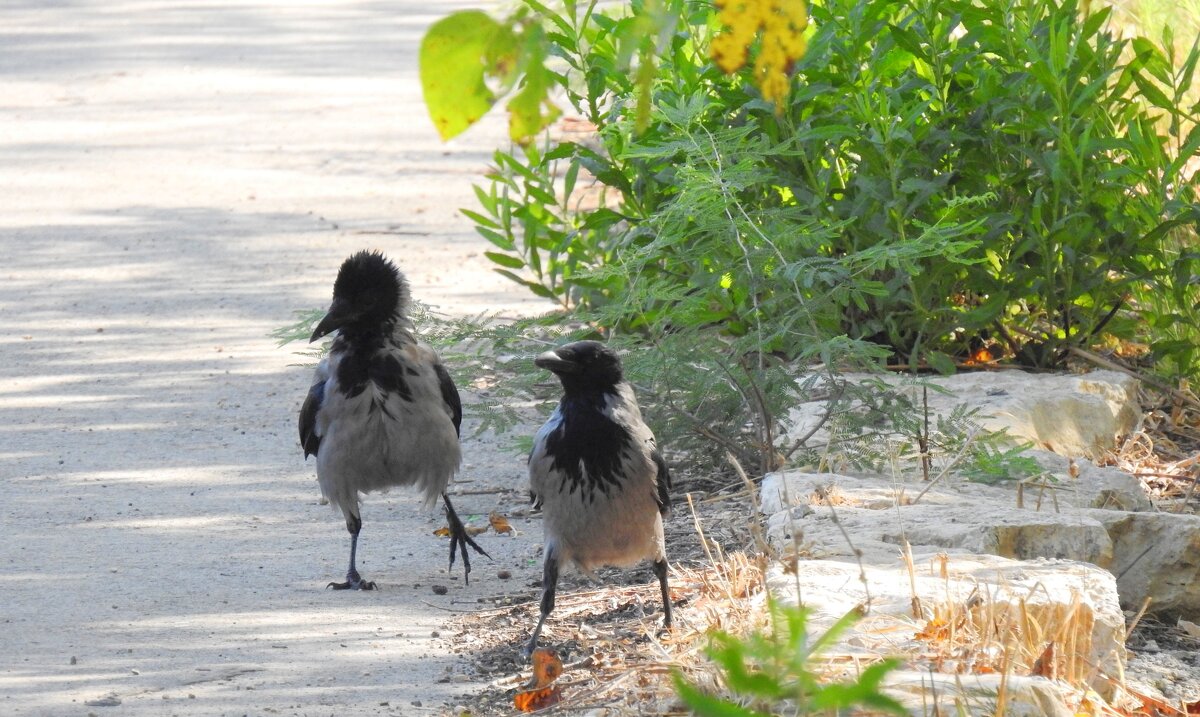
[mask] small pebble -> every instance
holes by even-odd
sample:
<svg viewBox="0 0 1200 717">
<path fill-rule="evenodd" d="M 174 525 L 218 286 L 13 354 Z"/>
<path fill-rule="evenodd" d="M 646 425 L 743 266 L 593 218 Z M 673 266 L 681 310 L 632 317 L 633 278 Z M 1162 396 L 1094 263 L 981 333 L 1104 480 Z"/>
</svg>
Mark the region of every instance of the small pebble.
<svg viewBox="0 0 1200 717">
<path fill-rule="evenodd" d="M 85 706 L 107 707 L 114 706 L 118 706 L 123 703 L 115 693 L 110 693 L 97 699 L 89 700 L 85 702 Z"/>
<path fill-rule="evenodd" d="M 434 594 L 441 595 L 446 595 L 448 592 L 448 587 L 441 585 L 433 585 L 431 589 Z"/>
<path fill-rule="evenodd" d="M 498 579 L 506 580 L 510 579 L 512 576 L 510 571 L 506 570 L 500 570 L 497 574 Z"/>
</svg>

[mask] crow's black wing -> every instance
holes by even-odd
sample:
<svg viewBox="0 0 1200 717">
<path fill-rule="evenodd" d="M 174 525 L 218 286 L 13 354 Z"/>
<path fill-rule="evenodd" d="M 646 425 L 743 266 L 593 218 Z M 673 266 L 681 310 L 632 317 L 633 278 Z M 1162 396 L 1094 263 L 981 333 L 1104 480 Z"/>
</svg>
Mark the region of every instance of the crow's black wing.
<svg viewBox="0 0 1200 717">
<path fill-rule="evenodd" d="M 551 417 L 537 432 L 527 462 L 529 470 L 530 486 L 529 493 L 532 509 L 541 510 L 543 503 L 541 492 L 552 486 L 558 486 L 564 478 L 558 474 L 555 461 L 549 459 L 548 453 L 552 435 L 562 432 L 561 404 Z"/>
<path fill-rule="evenodd" d="M 530 505 L 533 510 L 540 510 L 542 507 L 542 497 L 532 488 L 532 484 L 535 482 L 531 473 L 531 488 L 529 491 Z M 530 453 L 527 459 L 527 465 L 531 465 L 533 457 L 538 451 L 539 445 L 535 438 L 535 444 Z"/>
<path fill-rule="evenodd" d="M 457 434 L 461 435 L 460 427 L 462 416 L 462 407 L 461 398 L 452 378 L 446 368 L 440 362 L 433 365 L 439 381 L 439 385 L 442 397 L 447 406 L 451 409 L 452 419 Z"/>
<path fill-rule="evenodd" d="M 323 402 L 326 380 L 319 380 L 312 385 L 302 406 L 299 417 L 299 434 L 305 457 L 317 455 L 321 438 L 316 434 L 316 417 Z"/>
<path fill-rule="evenodd" d="M 657 493 L 656 499 L 659 507 L 660 514 L 666 517 L 670 512 L 670 491 L 672 487 L 672 482 L 669 469 L 659 450 L 654 446 L 651 450 L 651 457 L 657 469 L 656 483 Z"/>
</svg>

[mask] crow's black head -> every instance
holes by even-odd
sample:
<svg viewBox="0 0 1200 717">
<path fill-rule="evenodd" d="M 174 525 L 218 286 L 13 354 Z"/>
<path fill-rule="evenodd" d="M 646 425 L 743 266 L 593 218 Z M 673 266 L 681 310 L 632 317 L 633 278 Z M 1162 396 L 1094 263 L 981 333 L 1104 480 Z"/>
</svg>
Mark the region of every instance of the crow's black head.
<svg viewBox="0 0 1200 717">
<path fill-rule="evenodd" d="M 343 262 L 334 285 L 333 300 L 329 310 L 313 332 L 310 341 L 314 341 L 335 330 L 345 333 L 359 334 L 386 331 L 407 310 L 410 299 L 408 284 L 402 273 L 380 253 L 363 250 L 351 256 Z"/>
<path fill-rule="evenodd" d="M 587 392 L 598 392 L 614 389 L 624 378 L 619 358 L 615 351 L 596 341 L 578 341 L 541 354 L 535 358 L 535 365 L 550 371 L 558 376 L 567 394 Z"/>
</svg>

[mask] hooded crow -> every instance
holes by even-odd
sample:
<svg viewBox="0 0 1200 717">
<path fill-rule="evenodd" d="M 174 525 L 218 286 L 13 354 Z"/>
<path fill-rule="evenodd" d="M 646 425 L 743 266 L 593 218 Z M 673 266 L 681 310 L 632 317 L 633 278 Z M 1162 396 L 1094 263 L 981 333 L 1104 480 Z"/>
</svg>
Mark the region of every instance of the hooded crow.
<svg viewBox="0 0 1200 717">
<path fill-rule="evenodd" d="M 305 457 L 316 456 L 317 477 L 323 495 L 343 513 L 351 539 L 347 582 L 328 584 L 335 589 L 374 589 L 375 583 L 361 579 L 354 560 L 361 526 L 360 494 L 400 486 L 414 486 L 423 492 L 428 507 L 440 496 L 444 502 L 451 536 L 450 566 L 460 546 L 467 581 L 470 570 L 468 547 L 487 555 L 466 532 L 445 491 L 461 462 L 459 435 L 462 412 L 459 392 L 435 351 L 417 339 L 407 313 L 411 294 L 404 275 L 378 252 L 361 251 L 346 259 L 336 276 L 331 307 L 312 333 L 310 343 L 336 330 L 338 334 L 327 355 L 319 364 L 299 417 L 299 434 Z"/>
<path fill-rule="evenodd" d="M 651 431 L 643 421 L 633 388 L 624 379 L 619 357 L 613 350 L 595 341 L 578 341 L 538 355 L 534 364 L 557 374 L 565 392 L 556 410 L 537 434 L 528 464 L 533 502 L 543 510 L 544 538 L 544 575 L 540 618 L 525 651 L 528 655 L 534 650 L 544 622 L 553 609 L 560 565 L 573 564 L 587 574 L 598 566 L 629 566 L 650 558 L 661 588 L 665 627 L 671 627 L 672 611 L 668 587 L 663 518 L 669 514 L 670 475 Z"/>
</svg>

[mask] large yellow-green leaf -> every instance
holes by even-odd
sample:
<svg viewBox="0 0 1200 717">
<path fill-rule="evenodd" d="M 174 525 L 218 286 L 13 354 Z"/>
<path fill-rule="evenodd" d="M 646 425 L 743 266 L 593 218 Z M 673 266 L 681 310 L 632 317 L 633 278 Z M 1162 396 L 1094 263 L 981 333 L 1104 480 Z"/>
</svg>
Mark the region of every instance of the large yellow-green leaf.
<svg viewBox="0 0 1200 717">
<path fill-rule="evenodd" d="M 422 41 L 419 54 L 420 76 L 425 103 L 436 128 L 443 141 L 456 136 L 482 117 L 493 105 L 495 97 L 484 81 L 488 61 L 495 62 L 492 52 L 493 45 L 511 43 L 510 30 L 480 10 L 454 12 L 431 26 Z"/>
<path fill-rule="evenodd" d="M 512 94 L 508 104 L 510 136 L 513 141 L 525 144 L 560 115 L 559 109 L 549 98 L 550 89 L 554 82 L 554 75 L 546 66 L 548 43 L 545 34 L 538 25 L 528 25 L 519 38 L 520 44 L 511 49 L 516 60 L 515 73 L 521 76 L 518 90 Z"/>
</svg>

